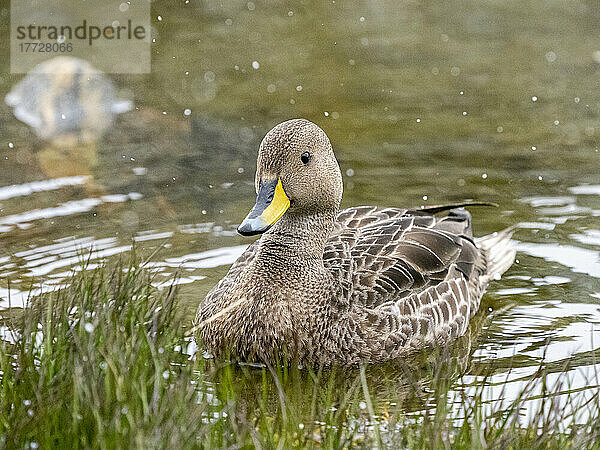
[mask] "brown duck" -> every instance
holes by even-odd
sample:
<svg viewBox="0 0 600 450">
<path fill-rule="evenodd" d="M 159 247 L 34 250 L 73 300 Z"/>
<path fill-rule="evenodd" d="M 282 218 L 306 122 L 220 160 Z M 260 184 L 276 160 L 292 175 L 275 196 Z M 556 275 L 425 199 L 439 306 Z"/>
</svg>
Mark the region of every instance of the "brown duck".
<svg viewBox="0 0 600 450">
<path fill-rule="evenodd" d="M 238 359 L 272 361 L 282 353 L 306 363 L 329 364 L 355 364 L 361 362 L 379 362 L 402 357 L 429 346 L 442 345 L 464 334 L 470 318 L 478 311 L 481 297 L 490 280 L 497 278 L 512 265 L 515 254 L 509 244 L 511 232 L 507 230 L 480 238 L 472 238 L 470 213 L 452 206 L 406 209 L 363 206 L 339 210 L 343 187 L 341 173 L 328 137 L 317 125 L 301 118 L 279 124 L 266 134 L 259 148 L 255 181 L 257 196 L 256 205 L 237 229 L 243 235 L 262 234 L 231 267 L 228 273 L 209 293 L 199 307 L 195 323 L 199 337 L 211 354 L 227 354 Z M 450 210 L 445 217 L 435 217 L 437 213 Z"/>
</svg>

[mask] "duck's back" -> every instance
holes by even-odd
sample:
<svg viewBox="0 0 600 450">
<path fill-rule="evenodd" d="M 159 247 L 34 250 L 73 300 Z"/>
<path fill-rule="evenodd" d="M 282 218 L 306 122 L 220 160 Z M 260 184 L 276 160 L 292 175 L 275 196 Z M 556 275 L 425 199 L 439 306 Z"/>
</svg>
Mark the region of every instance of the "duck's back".
<svg viewBox="0 0 600 450">
<path fill-rule="evenodd" d="M 412 210 L 393 208 L 356 207 L 341 211 L 337 218 L 335 228 L 328 240 L 324 255 L 324 264 L 341 284 L 347 301 L 355 307 L 357 326 L 365 336 L 348 336 L 353 346 L 366 345 L 371 360 L 382 360 L 401 356 L 428 345 L 446 342 L 465 333 L 469 320 L 478 309 L 481 297 L 490 280 L 502 274 L 512 263 L 515 255 L 509 244 L 512 232 L 508 230 L 478 239 L 472 238 L 471 215 L 465 209 L 452 209 L 444 218 L 433 215 L 450 207 L 440 207 Z M 361 316 L 369 318 L 366 325 L 361 320 Z M 367 330 L 378 330 L 374 335 Z"/>
</svg>

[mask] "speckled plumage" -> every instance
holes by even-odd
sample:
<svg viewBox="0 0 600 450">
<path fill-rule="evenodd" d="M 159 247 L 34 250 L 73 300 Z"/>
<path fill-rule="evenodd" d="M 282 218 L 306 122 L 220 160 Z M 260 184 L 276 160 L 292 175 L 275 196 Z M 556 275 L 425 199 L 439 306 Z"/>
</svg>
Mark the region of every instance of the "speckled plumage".
<svg viewBox="0 0 600 450">
<path fill-rule="evenodd" d="M 443 218 L 433 214 L 446 208 L 416 209 L 382 208 L 366 206 L 338 210 L 342 192 L 341 175 L 327 136 L 319 127 L 304 119 L 296 119 L 278 125 L 265 136 L 259 151 L 256 182 L 280 177 L 292 206 L 275 225 L 250 246 L 232 266 L 227 274 L 209 293 L 199 307 L 196 321 L 199 337 L 213 354 L 227 353 L 243 360 L 271 360 L 282 351 L 306 363 L 343 364 L 384 361 L 405 356 L 428 346 L 441 345 L 464 334 L 470 319 L 478 309 L 481 297 L 490 280 L 504 272 L 513 263 L 514 251 L 508 245 L 511 233 L 506 231 L 478 239 L 472 237 L 470 214 L 462 209 L 453 209 Z M 307 150 L 313 155 L 310 164 L 302 165 L 298 156 Z"/>
</svg>

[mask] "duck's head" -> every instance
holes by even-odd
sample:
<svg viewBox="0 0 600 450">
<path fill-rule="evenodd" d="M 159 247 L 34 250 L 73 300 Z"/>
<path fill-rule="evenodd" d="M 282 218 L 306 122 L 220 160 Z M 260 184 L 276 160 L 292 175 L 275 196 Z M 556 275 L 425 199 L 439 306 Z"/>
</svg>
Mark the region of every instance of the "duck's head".
<svg viewBox="0 0 600 450">
<path fill-rule="evenodd" d="M 304 119 L 294 119 L 279 124 L 269 131 L 261 142 L 258 155 L 255 182 L 257 195 L 256 204 L 238 228 L 240 234 L 248 236 L 263 233 L 276 223 L 284 214 L 299 216 L 310 216 L 337 211 L 341 201 L 343 188 L 341 173 L 328 137 L 323 130 L 313 123 Z"/>
</svg>

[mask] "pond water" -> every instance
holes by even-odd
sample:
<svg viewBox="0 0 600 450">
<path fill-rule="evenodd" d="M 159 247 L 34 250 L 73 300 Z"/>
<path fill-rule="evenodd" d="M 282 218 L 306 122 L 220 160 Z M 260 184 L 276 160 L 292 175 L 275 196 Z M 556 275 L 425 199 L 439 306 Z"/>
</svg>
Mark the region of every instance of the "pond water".
<svg viewBox="0 0 600 450">
<path fill-rule="evenodd" d="M 557 373 L 571 356 L 571 389 L 581 396 L 598 388 L 589 378 L 600 344 L 600 50 L 597 38 L 600 8 L 596 2 L 522 1 L 448 2 L 386 1 L 340 2 L 153 2 L 152 74 L 111 76 L 120 97 L 132 100 L 135 108 L 116 117 L 111 129 L 97 141 L 68 148 L 41 140 L 31 128 L 16 119 L 7 105 L 0 105 L 0 307 L 20 306 L 29 294 L 60 287 L 73 269 L 133 251 L 149 259 L 158 286 L 168 286 L 178 273 L 181 296 L 192 317 L 198 303 L 250 241 L 234 231 L 254 202 L 253 180 L 257 147 L 264 133 L 277 123 L 298 116 L 314 121 L 328 133 L 344 174 L 344 206 L 368 204 L 403 207 L 469 200 L 497 202 L 498 208 L 473 208 L 475 234 L 482 235 L 516 224 L 517 262 L 500 281 L 492 282 L 484 299 L 484 312 L 473 321 L 478 332 L 469 340 L 467 374 L 477 386 L 479 369 L 489 367 L 494 375 L 488 379 L 491 399 L 499 395 L 493 387 L 508 376 L 516 387 L 542 363 Z M 10 75 L 7 49 L 1 48 L 0 97 L 4 97 L 23 76 Z M 0 33 L 7 37 L 7 21 L 2 21 Z M 8 1 L 0 5 L 5 18 Z"/>
</svg>

